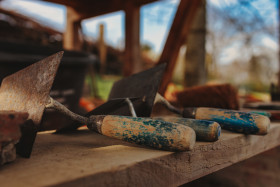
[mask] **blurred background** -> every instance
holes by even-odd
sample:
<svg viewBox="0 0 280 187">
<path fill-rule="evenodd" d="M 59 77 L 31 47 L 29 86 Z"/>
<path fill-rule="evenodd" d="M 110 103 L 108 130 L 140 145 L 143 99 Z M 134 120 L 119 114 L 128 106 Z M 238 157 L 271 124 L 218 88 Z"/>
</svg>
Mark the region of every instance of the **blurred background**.
<svg viewBox="0 0 280 187">
<path fill-rule="evenodd" d="M 80 52 L 85 56 L 77 56 L 91 64 L 90 68 L 86 68 L 85 82 L 82 94 L 85 99 L 92 101 L 88 105 L 90 109 L 107 99 L 110 90 L 113 82 L 121 78 L 154 66 L 164 60 L 162 52 L 166 47 L 165 45 L 180 2 L 179 0 L 147 1 L 140 2 L 136 7 L 128 4 L 117 7 L 115 2 L 107 5 L 114 8 L 106 8 L 102 11 L 94 11 L 98 9 L 102 10 L 103 5 L 95 6 L 84 6 L 79 3 L 72 3 L 65 1 L 1 0 L 0 5 L 0 36 L 2 53 L 15 53 L 19 54 L 21 50 L 30 48 L 31 54 L 34 58 L 34 48 L 40 50 L 37 46 L 44 47 L 38 53 L 47 54 L 58 49 Z M 170 100 L 174 99 L 173 93 L 186 87 L 208 84 L 229 83 L 237 88 L 241 96 L 249 95 L 255 99 L 269 101 L 271 89 L 277 88 L 278 82 L 279 61 L 278 48 L 278 0 L 205 0 L 196 7 L 192 22 L 182 37 L 178 36 L 175 40 L 181 40 L 178 51 L 168 54 L 175 57 L 174 67 L 169 67 L 173 73 L 164 90 L 166 98 Z M 126 13 L 127 9 L 134 9 L 138 13 Z M 130 14 L 133 20 L 129 21 L 125 16 Z M 126 50 L 126 46 L 132 45 L 132 49 Z M 190 17 L 190 13 L 181 17 Z M 133 28 L 127 30 L 126 25 Z M 134 8 L 126 8 L 130 6 Z"/>
</svg>

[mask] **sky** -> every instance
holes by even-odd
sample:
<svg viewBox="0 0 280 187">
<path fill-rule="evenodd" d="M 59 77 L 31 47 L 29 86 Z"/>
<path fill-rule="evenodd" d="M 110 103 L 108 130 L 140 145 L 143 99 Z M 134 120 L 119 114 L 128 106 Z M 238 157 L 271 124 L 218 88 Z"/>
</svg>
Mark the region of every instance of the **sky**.
<svg viewBox="0 0 280 187">
<path fill-rule="evenodd" d="M 276 0 L 253 0 L 255 1 L 250 1 L 251 7 L 255 8 L 260 17 L 263 21 L 265 25 L 270 26 L 274 24 L 275 28 L 273 36 L 268 34 L 264 32 L 260 32 L 256 30 L 250 33 L 256 33 L 253 37 L 253 45 L 249 46 L 253 49 L 255 55 L 262 54 L 261 48 L 265 48 L 272 51 L 276 56 L 278 52 L 278 32 L 276 27 L 278 26 L 278 11 L 277 13 L 278 1 Z M 241 33 L 234 33 L 234 40 L 226 46 L 220 52 L 219 59 L 219 63 L 224 65 L 232 62 L 241 60 L 242 61 L 246 61 L 250 60 L 252 53 L 249 53 L 250 49 L 244 48 L 240 41 L 245 39 L 241 35 Z M 211 0 L 211 4 L 222 9 L 225 7 L 230 7 L 235 4 L 240 2 L 242 0 Z M 245 19 L 249 17 L 249 16 L 254 14 L 251 12 L 247 12 L 248 15 L 240 15 L 240 19 Z M 244 56 L 245 53 L 248 56 Z M 274 9 L 275 11 L 270 11 Z M 245 12 L 244 10 L 240 12 Z"/>
<path fill-rule="evenodd" d="M 142 7 L 140 11 L 140 40 L 142 44 L 149 44 L 153 49 L 155 53 L 160 54 L 164 45 L 165 41 L 173 20 L 179 1 L 180 0 L 162 0 L 162 1 L 149 4 Z M 3 0 L 0 4 L 3 7 L 23 14 L 31 17 L 47 26 L 52 27 L 62 32 L 64 31 L 65 27 L 66 10 L 65 6 L 60 5 L 38 0 Z M 98 38 L 98 29 L 99 24 L 104 23 L 105 25 L 105 41 L 110 45 L 122 48 L 124 47 L 124 19 L 125 15 L 123 11 L 113 13 L 85 20 L 82 22 L 82 26 L 84 34 L 94 39 Z M 229 62 L 238 56 L 238 48 L 234 44 L 226 49 L 225 50 L 222 56 L 222 61 Z M 278 49 L 278 42 L 266 36 L 262 36 L 259 41 L 265 46 L 274 50 Z M 209 3 L 220 8 L 224 6 L 233 5 L 237 3 L 237 0 L 208 0 Z M 257 8 L 262 5 L 255 4 Z M 273 12 L 270 16 L 276 16 Z"/>
</svg>

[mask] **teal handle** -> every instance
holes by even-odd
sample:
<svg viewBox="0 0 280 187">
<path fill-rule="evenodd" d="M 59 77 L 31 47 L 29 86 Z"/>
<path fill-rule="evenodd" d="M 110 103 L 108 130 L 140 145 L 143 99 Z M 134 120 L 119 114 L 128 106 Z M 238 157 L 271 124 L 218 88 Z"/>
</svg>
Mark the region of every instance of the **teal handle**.
<svg viewBox="0 0 280 187">
<path fill-rule="evenodd" d="M 211 142 L 215 141 L 219 139 L 221 133 L 221 129 L 220 125 L 216 122 L 213 121 L 199 120 L 185 118 L 173 117 L 156 117 L 152 119 L 161 120 L 163 120 L 169 122 L 181 124 L 187 126 L 191 128 L 195 131 L 196 135 L 196 139 L 200 141 L 207 141 Z"/>
<path fill-rule="evenodd" d="M 201 108 L 192 109 L 191 113 L 189 109 L 184 109 L 184 115 L 188 114 L 192 113 L 192 114 L 195 119 L 208 120 L 214 121 L 219 123 L 223 129 L 226 129 L 231 131 L 238 132 L 246 134 L 254 134 L 263 135 L 267 134 L 270 126 L 270 121 L 268 117 L 262 115 L 232 110 L 219 109 L 213 108 L 209 108 L 199 107 Z"/>
<path fill-rule="evenodd" d="M 106 116 L 91 116 L 89 122 L 88 127 L 89 129 L 97 131 L 102 134 L 110 137 L 122 140 L 129 142 L 152 147 L 158 149 L 166 150 L 171 151 L 184 151 L 191 150 L 194 146 L 196 137 L 194 131 L 189 127 L 159 120 L 153 120 L 149 118 L 130 117 L 122 116 L 117 116 L 110 115 Z"/>
</svg>

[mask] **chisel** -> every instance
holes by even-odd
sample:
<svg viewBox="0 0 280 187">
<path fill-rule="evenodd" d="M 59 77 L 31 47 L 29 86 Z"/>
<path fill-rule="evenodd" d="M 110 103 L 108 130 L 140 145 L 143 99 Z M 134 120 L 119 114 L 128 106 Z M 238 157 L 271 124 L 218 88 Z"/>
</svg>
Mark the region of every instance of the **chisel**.
<svg viewBox="0 0 280 187">
<path fill-rule="evenodd" d="M 270 126 L 270 121 L 268 117 L 258 114 L 237 111 L 235 110 L 231 110 L 212 108 L 203 107 L 191 108 L 185 108 L 181 110 L 173 106 L 166 100 L 161 95 L 157 94 L 155 102 L 163 103 L 169 110 L 181 115 L 185 118 L 191 118 L 195 119 L 204 120 L 214 121 L 220 124 L 222 129 L 224 129 L 236 132 L 247 134 L 252 134 L 263 135 L 267 134 Z"/>
</svg>

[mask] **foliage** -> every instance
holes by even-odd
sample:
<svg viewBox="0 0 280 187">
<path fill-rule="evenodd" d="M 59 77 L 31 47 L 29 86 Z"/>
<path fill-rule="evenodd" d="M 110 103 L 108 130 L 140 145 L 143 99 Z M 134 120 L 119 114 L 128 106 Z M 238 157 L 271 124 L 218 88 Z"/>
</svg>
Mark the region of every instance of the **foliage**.
<svg viewBox="0 0 280 187">
<path fill-rule="evenodd" d="M 86 77 L 84 95 L 92 97 L 95 97 L 104 100 L 104 101 L 107 100 L 111 89 L 115 81 L 120 80 L 121 78 L 120 76 L 104 75 L 102 76 L 98 74 L 94 74 L 96 75 L 87 75 Z"/>
<path fill-rule="evenodd" d="M 241 85 L 246 83 L 247 87 L 254 90 L 263 91 L 267 89 L 271 82 L 275 81 L 277 74 L 278 66 L 277 59 L 278 50 L 273 46 L 265 43 L 265 40 L 278 41 L 277 30 L 277 2 L 274 0 L 263 1 L 265 0 L 249 0 L 229 1 L 219 0 L 219 6 L 208 3 L 207 10 L 208 27 L 207 42 L 206 48 L 209 55 L 206 60 L 209 69 L 209 76 L 214 79 L 219 79 L 224 81 L 228 81 L 237 85 Z"/>
</svg>

